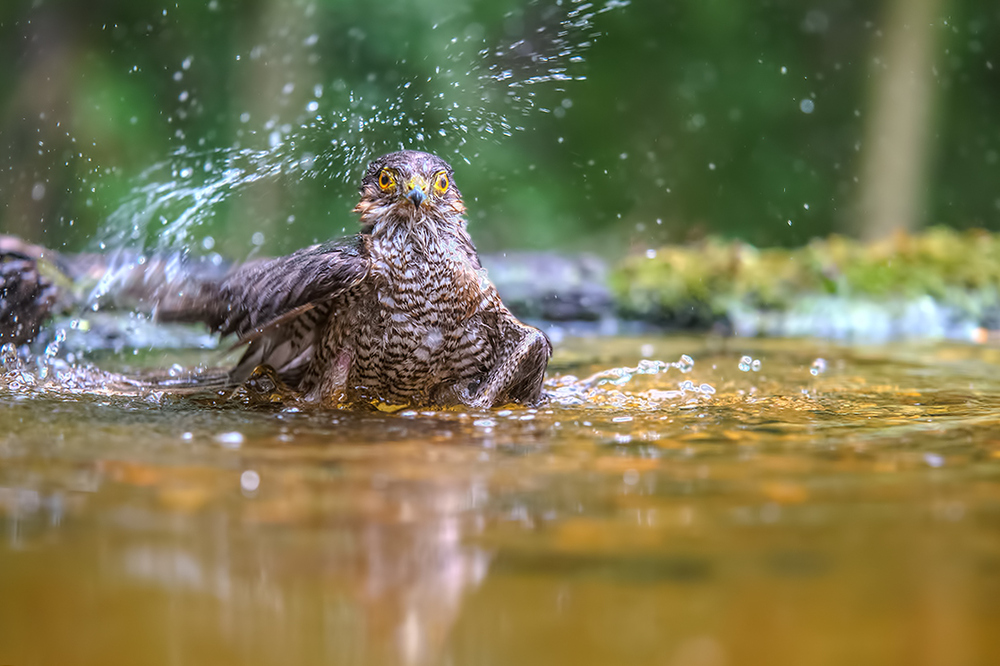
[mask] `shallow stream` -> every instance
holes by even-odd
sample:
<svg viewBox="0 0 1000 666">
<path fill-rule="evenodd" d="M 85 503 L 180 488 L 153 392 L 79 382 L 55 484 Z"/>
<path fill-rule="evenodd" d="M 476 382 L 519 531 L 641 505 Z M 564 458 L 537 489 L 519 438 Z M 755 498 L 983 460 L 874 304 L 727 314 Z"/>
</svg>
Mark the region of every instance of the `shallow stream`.
<svg viewBox="0 0 1000 666">
<path fill-rule="evenodd" d="M 990 664 L 1000 660 L 1000 350 L 987 346 L 936 344 L 850 347 L 811 341 L 652 337 L 566 339 L 558 347 L 550 369 L 552 401 L 538 409 L 384 413 L 257 408 L 14 384 L 8 371 L 0 394 L 0 664 L 48 664 L 643 664 L 699 666 L 797 664 Z"/>
</svg>

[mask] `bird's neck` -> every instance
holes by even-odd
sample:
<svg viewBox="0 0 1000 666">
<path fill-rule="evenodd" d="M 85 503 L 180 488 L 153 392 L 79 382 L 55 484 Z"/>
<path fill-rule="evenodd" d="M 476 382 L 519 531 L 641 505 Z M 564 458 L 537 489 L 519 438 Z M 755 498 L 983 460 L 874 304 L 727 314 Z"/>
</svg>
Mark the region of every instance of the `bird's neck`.
<svg viewBox="0 0 1000 666">
<path fill-rule="evenodd" d="M 407 218 L 388 216 L 371 231 L 372 251 L 375 258 L 384 260 L 394 264 L 403 261 L 407 263 L 419 262 L 436 263 L 460 260 L 467 247 L 472 247 L 472 241 L 465 229 L 464 221 L 459 217 L 444 219 L 431 216 Z"/>
</svg>

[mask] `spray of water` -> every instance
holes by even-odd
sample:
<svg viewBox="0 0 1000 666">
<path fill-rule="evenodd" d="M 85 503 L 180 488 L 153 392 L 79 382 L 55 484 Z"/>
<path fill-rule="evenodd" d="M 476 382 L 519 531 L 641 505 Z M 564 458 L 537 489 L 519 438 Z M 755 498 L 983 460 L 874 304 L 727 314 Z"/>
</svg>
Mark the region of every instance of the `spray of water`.
<svg viewBox="0 0 1000 666">
<path fill-rule="evenodd" d="M 93 306 L 142 260 L 143 253 L 187 253 L 195 250 L 200 228 L 213 217 L 221 203 L 260 182 L 300 182 L 312 179 L 352 185 L 366 162 L 380 153 L 403 148 L 447 151 L 468 163 L 483 141 L 496 142 L 523 128 L 531 114 L 551 112 L 537 103 L 537 91 L 585 78 L 581 71 L 584 54 L 600 35 L 594 24 L 600 14 L 625 7 L 628 1 L 556 0 L 548 3 L 532 2 L 522 14 L 508 16 L 506 34 L 496 39 L 486 35 L 482 26 L 463 24 L 457 15 L 432 26 L 432 35 L 444 41 L 437 50 L 442 63 L 427 80 L 399 80 L 394 98 L 386 100 L 379 87 L 350 88 L 343 79 L 309 84 L 289 80 L 280 93 L 290 99 L 297 88 L 309 91 L 309 98 L 286 119 L 276 116 L 255 127 L 249 113 L 241 113 L 240 122 L 248 127 L 239 144 L 219 149 L 191 149 L 186 143 L 140 175 L 127 199 L 109 217 L 93 246 L 113 257 L 111 268 L 92 293 Z M 307 51 L 317 49 L 323 41 L 317 33 L 294 36 Z M 174 78 L 179 81 L 192 64 L 186 58 Z M 183 104 L 195 105 L 184 90 L 179 97 Z M 177 117 L 183 119 L 189 111 L 181 108 Z M 213 242 L 209 238 L 201 247 L 211 249 Z"/>
<path fill-rule="evenodd" d="M 678 361 L 672 362 L 644 359 L 636 367 L 620 367 L 603 370 L 583 379 L 570 375 L 561 375 L 547 381 L 546 386 L 553 403 L 563 407 L 575 407 L 586 406 L 599 408 L 608 407 L 633 410 L 658 409 L 666 403 L 674 404 L 687 401 L 696 403 L 701 400 L 711 398 L 717 390 L 707 382 L 697 385 L 689 378 L 676 383 L 677 389 L 663 388 L 666 374 L 672 371 L 688 374 L 694 369 L 694 360 L 685 353 Z M 645 383 L 637 381 L 643 377 L 647 379 Z"/>
</svg>

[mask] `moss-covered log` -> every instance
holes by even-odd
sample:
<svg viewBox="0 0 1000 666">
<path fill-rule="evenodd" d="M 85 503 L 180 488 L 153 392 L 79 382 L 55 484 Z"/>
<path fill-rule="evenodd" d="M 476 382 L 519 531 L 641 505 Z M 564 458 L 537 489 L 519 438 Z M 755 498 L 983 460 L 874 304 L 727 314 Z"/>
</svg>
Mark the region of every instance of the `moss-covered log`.
<svg viewBox="0 0 1000 666">
<path fill-rule="evenodd" d="M 922 336 L 962 337 L 976 327 L 996 328 L 1000 318 L 1000 236 L 979 230 L 961 232 L 944 228 L 934 228 L 917 235 L 900 234 L 868 244 L 838 236 L 817 240 L 799 249 L 758 249 L 742 243 L 711 239 L 694 246 L 668 246 L 623 260 L 611 273 L 611 285 L 622 316 L 684 328 L 725 321 L 744 333 L 822 335 L 842 328 L 843 335 L 866 335 L 866 318 L 877 330 L 875 337 Z"/>
</svg>

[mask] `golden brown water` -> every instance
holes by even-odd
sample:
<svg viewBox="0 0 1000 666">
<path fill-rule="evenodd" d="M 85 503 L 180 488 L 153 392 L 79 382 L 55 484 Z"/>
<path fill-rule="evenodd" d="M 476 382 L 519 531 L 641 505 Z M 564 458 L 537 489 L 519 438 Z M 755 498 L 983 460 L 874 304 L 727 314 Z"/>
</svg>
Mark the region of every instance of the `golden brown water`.
<svg viewBox="0 0 1000 666">
<path fill-rule="evenodd" d="M 174 401 L 5 388 L 0 391 L 0 665 L 338 664 L 823 665 L 986 665 L 1000 662 L 1000 350 L 967 346 L 844 348 L 816 342 L 659 338 L 574 340 L 561 345 L 553 364 L 555 400 L 539 410 L 391 414 L 212 408 Z M 694 358 L 694 368 L 665 368 L 613 385 L 608 368 L 636 366 L 643 357 L 676 362 L 684 353 Z"/>
</svg>

